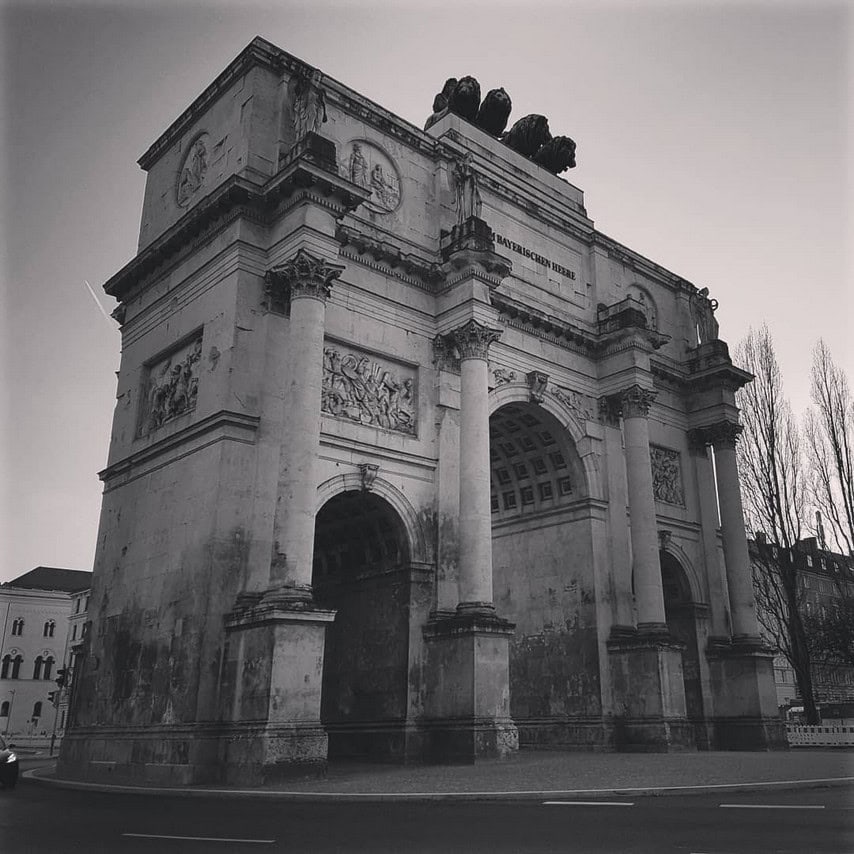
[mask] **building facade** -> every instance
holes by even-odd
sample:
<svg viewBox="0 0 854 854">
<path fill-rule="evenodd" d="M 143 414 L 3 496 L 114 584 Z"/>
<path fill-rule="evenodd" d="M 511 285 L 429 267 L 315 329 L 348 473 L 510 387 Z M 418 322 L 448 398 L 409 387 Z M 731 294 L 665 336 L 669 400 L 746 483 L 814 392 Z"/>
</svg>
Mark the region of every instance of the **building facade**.
<svg viewBox="0 0 854 854">
<path fill-rule="evenodd" d="M 733 391 L 751 378 L 732 364 L 705 292 L 596 230 L 579 189 L 453 111 L 439 108 L 424 132 L 263 40 L 255 39 L 139 160 L 147 175 L 138 255 L 104 286 L 118 301 L 123 346 L 90 609 L 91 630 L 59 773 L 81 778 L 254 782 L 322 768 L 328 756 L 453 760 L 509 755 L 521 746 L 646 750 L 779 746 L 771 659 L 759 641 L 734 451 L 739 428 Z"/>
<path fill-rule="evenodd" d="M 2 632 L 0 639 L 0 732 L 9 738 L 46 738 L 62 730 L 64 723 L 58 710 L 60 694 L 56 681 L 59 671 L 67 667 L 68 657 L 69 617 L 77 591 L 89 589 L 91 572 L 48 567 L 38 567 L 0 587 L 0 625 Z"/>
<path fill-rule="evenodd" d="M 809 628 L 813 618 L 822 621 L 841 608 L 850 611 L 854 602 L 854 558 L 821 547 L 815 537 L 799 541 L 794 551 L 799 585 L 799 609 Z M 854 667 L 835 656 L 826 656 L 820 661 L 813 660 L 811 671 L 815 700 L 824 721 L 847 720 L 854 718 Z M 775 685 L 778 705 L 782 711 L 795 719 L 803 703 L 794 671 L 785 656 L 779 653 L 774 658 Z M 762 560 L 761 549 L 778 549 L 757 535 L 757 540 L 749 542 L 753 560 Z M 775 646 L 772 633 L 765 633 L 770 646 Z M 774 620 L 760 620 L 773 626 Z M 761 609 L 762 603 L 761 597 L 756 605 Z"/>
</svg>

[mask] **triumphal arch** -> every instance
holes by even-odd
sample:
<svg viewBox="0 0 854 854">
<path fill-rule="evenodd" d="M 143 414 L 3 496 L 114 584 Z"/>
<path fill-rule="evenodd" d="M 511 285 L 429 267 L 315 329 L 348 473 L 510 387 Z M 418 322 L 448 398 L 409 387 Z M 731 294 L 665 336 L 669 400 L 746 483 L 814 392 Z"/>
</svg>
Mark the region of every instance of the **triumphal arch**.
<svg viewBox="0 0 854 854">
<path fill-rule="evenodd" d="M 782 744 L 768 654 L 758 639 L 735 456 L 739 424 L 733 393 L 751 377 L 733 364 L 718 331 L 708 293 L 596 230 L 580 190 L 559 175 L 576 161 L 572 139 L 551 136 L 546 118 L 531 113 L 504 130 L 511 99 L 499 88 L 481 100 L 476 80 L 448 80 L 423 131 L 261 39 L 255 39 L 138 161 L 147 174 L 138 255 L 104 286 L 116 300 L 123 345 L 91 600 L 89 646 L 75 677 L 73 725 L 63 744 L 59 774 L 81 778 L 258 783 L 284 774 L 321 771 L 329 757 L 364 757 L 389 761 L 470 761 L 526 749 L 652 750 L 773 747 Z"/>
</svg>

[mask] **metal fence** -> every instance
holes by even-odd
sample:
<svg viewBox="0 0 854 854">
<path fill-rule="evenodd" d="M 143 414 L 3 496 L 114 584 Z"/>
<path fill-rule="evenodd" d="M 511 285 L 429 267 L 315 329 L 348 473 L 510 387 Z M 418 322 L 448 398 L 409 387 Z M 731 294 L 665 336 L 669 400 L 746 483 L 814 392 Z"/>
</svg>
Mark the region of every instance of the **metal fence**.
<svg viewBox="0 0 854 854">
<path fill-rule="evenodd" d="M 811 747 L 815 746 L 828 747 L 854 747 L 854 726 L 836 725 L 815 725 L 787 724 L 786 727 L 788 740 L 791 747 Z"/>
</svg>

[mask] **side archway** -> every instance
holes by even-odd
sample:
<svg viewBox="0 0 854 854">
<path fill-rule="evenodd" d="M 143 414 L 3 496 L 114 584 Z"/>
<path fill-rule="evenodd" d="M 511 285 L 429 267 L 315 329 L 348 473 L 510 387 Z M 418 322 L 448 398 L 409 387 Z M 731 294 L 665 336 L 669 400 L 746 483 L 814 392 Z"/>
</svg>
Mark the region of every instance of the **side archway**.
<svg viewBox="0 0 854 854">
<path fill-rule="evenodd" d="M 597 440 L 587 435 L 584 425 L 573 410 L 553 394 L 546 391 L 538 402 L 532 404 L 530 387 L 525 383 L 512 382 L 503 384 L 489 392 L 489 405 L 490 415 L 510 404 L 523 404 L 537 406 L 553 417 L 568 434 L 571 439 L 582 465 L 586 482 L 586 494 L 592 498 L 601 500 L 604 496 L 602 482 L 595 445 Z"/>
</svg>

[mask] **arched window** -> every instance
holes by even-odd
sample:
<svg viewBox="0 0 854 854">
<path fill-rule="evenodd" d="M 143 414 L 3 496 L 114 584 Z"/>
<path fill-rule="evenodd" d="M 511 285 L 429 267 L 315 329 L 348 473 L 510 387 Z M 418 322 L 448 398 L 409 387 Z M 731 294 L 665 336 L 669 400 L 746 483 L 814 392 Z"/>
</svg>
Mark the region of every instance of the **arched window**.
<svg viewBox="0 0 854 854">
<path fill-rule="evenodd" d="M 17 636 L 22 635 L 24 625 L 24 621 L 22 618 L 18 618 L 13 620 L 12 627 L 12 635 Z"/>
<path fill-rule="evenodd" d="M 48 656 L 44 662 L 44 667 L 43 678 L 48 681 L 51 677 L 52 667 L 54 663 L 54 659 L 52 656 Z"/>
<path fill-rule="evenodd" d="M 8 717 L 10 710 L 10 705 L 9 701 L 3 701 L 0 705 L 0 717 Z"/>
<path fill-rule="evenodd" d="M 11 662 L 11 678 L 16 679 L 20 678 L 20 668 L 23 661 L 23 657 L 19 654 L 13 658 Z"/>
<path fill-rule="evenodd" d="M 55 625 L 56 625 L 54 620 L 50 620 L 45 622 L 43 632 L 43 637 L 53 637 L 55 630 Z"/>
<path fill-rule="evenodd" d="M 2 667 L 0 667 L 0 678 L 4 679 L 9 678 L 9 674 L 11 665 L 11 656 L 8 654 L 3 657 L 2 662 Z"/>
<path fill-rule="evenodd" d="M 42 702 L 40 701 L 35 702 L 33 707 L 32 718 L 36 719 L 41 717 L 42 711 Z"/>
<path fill-rule="evenodd" d="M 42 668 L 44 660 L 42 656 L 38 656 L 35 660 L 34 664 L 33 673 L 33 680 L 41 679 Z"/>
</svg>

